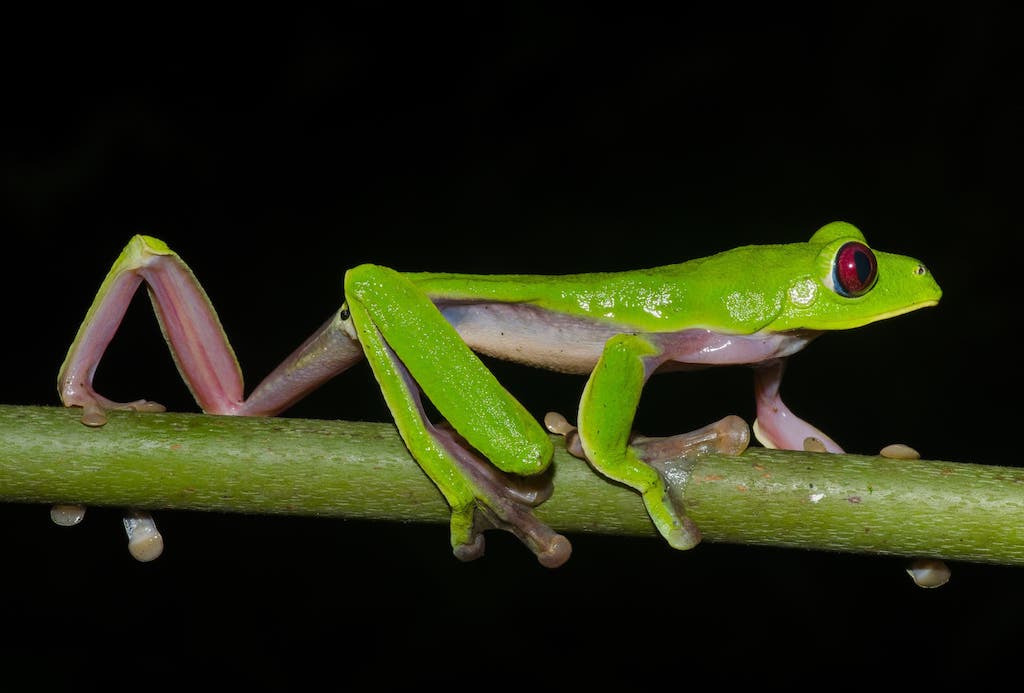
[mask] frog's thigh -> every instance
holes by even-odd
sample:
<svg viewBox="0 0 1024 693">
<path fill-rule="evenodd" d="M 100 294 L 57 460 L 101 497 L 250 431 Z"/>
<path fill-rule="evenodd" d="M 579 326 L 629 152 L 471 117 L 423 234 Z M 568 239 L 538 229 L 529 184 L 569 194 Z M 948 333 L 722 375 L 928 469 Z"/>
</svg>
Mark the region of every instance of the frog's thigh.
<svg viewBox="0 0 1024 693">
<path fill-rule="evenodd" d="M 408 371 L 416 383 L 441 414 L 468 443 L 502 471 L 528 475 L 543 471 L 551 461 L 553 446 L 546 432 L 531 414 L 510 394 L 462 339 L 429 298 L 406 277 L 388 268 L 364 265 L 349 271 L 346 280 L 346 294 L 353 309 L 353 318 L 361 340 L 366 343 L 365 335 L 373 329 Z M 381 361 L 367 354 L 372 363 Z"/>
<path fill-rule="evenodd" d="M 510 478 L 490 466 L 517 474 L 532 474 L 543 470 L 552 458 L 552 441 L 536 421 L 499 383 L 431 302 L 405 276 L 383 267 L 361 266 L 350 271 L 346 278 L 346 297 L 364 353 L 377 378 L 402 437 L 419 464 L 440 489 L 452 508 L 451 536 L 456 555 L 467 560 L 483 554 L 482 528 L 487 525 L 513 531 L 537 556 L 541 563 L 551 568 L 564 562 L 571 551 L 568 541 L 535 518 L 529 508 L 537 502 L 535 494 L 525 494 L 511 485 Z M 422 390 L 459 436 L 441 431 L 427 420 L 418 391 Z M 482 511 L 484 525 L 478 524 L 477 510 Z"/>
<path fill-rule="evenodd" d="M 596 469 L 607 477 L 625 484 L 641 492 L 646 508 L 659 531 L 675 548 L 690 548 L 699 541 L 699 531 L 672 502 L 667 493 L 664 481 L 656 470 L 642 461 L 629 443 L 633 421 L 644 384 L 651 373 L 664 359 L 663 351 L 644 336 L 637 334 L 619 334 L 606 343 L 602 356 L 590 376 L 581 400 L 578 419 L 580 441 L 587 458 Z"/>
</svg>

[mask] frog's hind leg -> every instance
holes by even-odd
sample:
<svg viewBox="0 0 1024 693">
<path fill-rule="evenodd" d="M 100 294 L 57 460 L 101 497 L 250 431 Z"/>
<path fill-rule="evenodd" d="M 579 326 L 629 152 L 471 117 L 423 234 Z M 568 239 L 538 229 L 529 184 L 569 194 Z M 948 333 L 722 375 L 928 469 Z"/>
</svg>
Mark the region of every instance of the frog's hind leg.
<svg viewBox="0 0 1024 693">
<path fill-rule="evenodd" d="M 536 519 L 531 508 L 545 499 L 550 490 L 529 483 L 545 471 L 553 453 L 551 440 L 533 417 L 507 392 L 462 339 L 429 298 L 406 277 L 386 268 L 366 264 L 348 271 L 345 288 L 354 327 L 400 433 L 412 455 L 446 498 L 451 508 L 451 543 L 456 556 L 464 560 L 478 558 L 484 551 L 483 529 L 496 526 L 517 535 L 546 567 L 555 567 L 568 559 L 571 549 L 568 540 Z M 421 402 L 421 391 L 447 420 L 447 426 L 435 426 L 428 420 Z"/>
<path fill-rule="evenodd" d="M 106 423 L 108 410 L 164 411 L 161 405 L 145 400 L 117 402 L 102 396 L 93 389 L 94 375 L 104 353 L 115 334 L 136 291 L 144 284 L 177 368 L 197 403 L 205 413 L 233 415 L 271 415 L 279 413 L 321 384 L 363 358 L 355 337 L 347 333 L 340 315 L 332 316 L 245 399 L 241 370 L 215 310 L 194 274 L 175 252 L 158 239 L 138 234 L 128 243 L 105 278 L 73 342 L 58 375 L 58 390 L 64 405 L 82 407 L 82 423 L 98 427 Z"/>
<path fill-rule="evenodd" d="M 95 372 L 137 290 L 145 283 L 161 328 L 177 367 L 198 404 L 207 413 L 238 415 L 264 415 L 277 413 L 363 357 L 357 341 L 347 331 L 339 314 L 330 319 L 274 371 L 244 400 L 242 374 L 213 306 L 188 266 L 165 243 L 153 237 L 134 235 L 114 263 L 100 287 L 73 342 L 58 375 L 58 392 L 65 406 L 82 408 L 82 423 L 96 427 L 106 424 L 108 410 L 163 411 L 162 405 L 144 399 L 120 403 L 96 393 L 93 384 Z M 132 555 L 142 561 L 155 559 L 162 549 L 162 540 L 151 515 L 141 509 L 128 510 L 124 522 Z M 86 509 L 82 505 L 62 504 L 51 509 L 53 522 L 66 526 L 80 523 Z"/>
</svg>

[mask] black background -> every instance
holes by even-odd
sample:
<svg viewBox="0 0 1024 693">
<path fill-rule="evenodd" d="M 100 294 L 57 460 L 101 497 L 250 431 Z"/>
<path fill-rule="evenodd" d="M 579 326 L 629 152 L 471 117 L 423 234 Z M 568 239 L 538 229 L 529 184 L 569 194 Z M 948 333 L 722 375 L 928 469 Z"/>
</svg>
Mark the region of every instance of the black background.
<svg viewBox="0 0 1024 693">
<path fill-rule="evenodd" d="M 3 28 L 2 200 L 5 404 L 57 404 L 54 375 L 100 281 L 128 237 L 140 231 L 165 239 L 190 263 L 217 307 L 252 385 L 340 304 L 343 269 L 367 260 L 405 270 L 551 273 L 639 268 L 695 257 L 743 244 L 800 241 L 834 218 L 857 223 L 874 246 L 926 261 L 946 292 L 940 307 L 821 339 L 792 360 L 782 391 L 789 405 L 855 453 L 905 441 L 931 459 L 1014 465 L 1017 360 L 1013 337 L 1021 244 L 1011 204 L 1019 199 L 1018 147 L 1024 106 L 1013 56 L 1019 24 L 997 3 L 971 3 L 942 9 L 870 2 L 836 8 L 625 10 L 539 3 L 442 9 L 341 3 L 332 11 L 274 12 L 11 15 Z M 986 679 L 1019 656 L 1024 598 L 1020 568 L 953 563 L 953 580 L 939 591 L 914 588 L 898 559 L 708 544 L 677 554 L 657 540 L 573 535 L 574 557 L 563 569 L 545 571 L 511 537 L 491 535 L 484 559 L 463 565 L 450 556 L 446 526 L 159 512 L 166 553 L 153 564 L 137 564 L 126 552 L 117 511 L 95 508 L 75 530 L 51 526 L 44 506 L 0 506 L 2 630 L 42 682 L 86 682 L 85 666 L 107 666 L 105 680 L 287 682 L 326 672 L 338 686 L 370 676 L 380 688 L 431 680 L 457 687 L 625 680 L 664 675 L 681 687 L 706 674 L 712 681 L 865 686 L 896 680 L 930 686 Z M 652 433 L 684 431 L 732 412 L 753 419 L 750 373 L 742 368 L 655 378 L 645 395 L 637 425 Z M 195 411 L 145 303 L 137 302 L 98 375 L 102 392 L 115 398 L 152 397 L 177 410 Z M 388 413 L 364 363 L 294 408 L 288 415 L 387 421 Z M 494 369 L 531 410 L 573 412 L 583 380 L 494 363 Z"/>
</svg>

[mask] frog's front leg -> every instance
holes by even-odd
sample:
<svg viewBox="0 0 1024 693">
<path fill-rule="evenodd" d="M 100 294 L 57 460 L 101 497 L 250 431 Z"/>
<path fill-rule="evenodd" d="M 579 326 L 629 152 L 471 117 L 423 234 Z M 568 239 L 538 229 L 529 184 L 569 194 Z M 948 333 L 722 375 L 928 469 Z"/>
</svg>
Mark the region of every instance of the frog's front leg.
<svg viewBox="0 0 1024 693">
<path fill-rule="evenodd" d="M 566 562 L 571 550 L 568 540 L 537 520 L 530 509 L 548 496 L 517 477 L 538 475 L 546 469 L 554 451 L 549 437 L 532 416 L 504 388 L 467 345 L 431 300 L 406 277 L 385 267 L 363 265 L 347 272 L 345 285 L 347 304 L 355 331 L 405 443 L 422 468 L 438 487 L 452 508 L 451 541 L 455 556 L 467 561 L 483 554 L 482 528 L 495 527 L 515 533 L 537 556 L 542 565 L 554 567 Z M 421 390 L 446 420 L 450 428 L 435 426 L 428 420 L 420 399 Z"/>
<path fill-rule="evenodd" d="M 672 547 L 688 550 L 700 541 L 700 531 L 669 492 L 659 469 L 661 461 L 712 451 L 738 455 L 747 445 L 749 434 L 746 424 L 737 417 L 730 417 L 694 432 L 666 438 L 633 437 L 631 430 L 643 387 L 649 376 L 674 354 L 657 343 L 657 338 L 641 334 L 620 334 L 609 339 L 586 385 L 580 404 L 577 438 L 555 418 L 549 416 L 548 423 L 554 429 L 565 434 L 571 452 L 576 446 L 599 472 L 640 492 L 648 512 L 658 530 Z"/>
<path fill-rule="evenodd" d="M 780 386 L 785 367 L 785 359 L 774 359 L 755 367 L 755 393 L 757 416 L 753 426 L 754 435 L 761 444 L 768 448 L 794 450 L 808 450 L 837 453 L 842 453 L 843 449 L 833 440 L 814 426 L 794 415 L 781 399 Z"/>
</svg>

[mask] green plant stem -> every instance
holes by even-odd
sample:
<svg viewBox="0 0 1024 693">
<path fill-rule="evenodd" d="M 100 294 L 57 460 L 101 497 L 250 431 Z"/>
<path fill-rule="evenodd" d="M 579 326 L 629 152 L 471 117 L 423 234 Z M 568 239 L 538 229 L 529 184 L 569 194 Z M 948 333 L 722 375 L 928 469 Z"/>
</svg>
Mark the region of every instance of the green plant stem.
<svg viewBox="0 0 1024 693">
<path fill-rule="evenodd" d="M 187 414 L 141 414 L 113 412 L 106 427 L 89 428 L 78 423 L 79 412 L 56 407 L 0 406 L 0 501 L 23 503 L 81 503 L 87 505 L 369 518 L 400 521 L 447 522 L 448 510 L 440 494 L 412 460 L 392 425 L 279 418 L 249 418 Z M 713 456 L 672 466 L 671 491 L 702 530 L 705 540 L 1024 565 L 1024 469 L 986 465 L 769 450 L 754 447 L 737 457 Z M 554 463 L 555 494 L 537 510 L 537 516 L 559 531 L 651 535 L 655 532 L 637 493 L 605 480 L 558 445 Z"/>
</svg>

